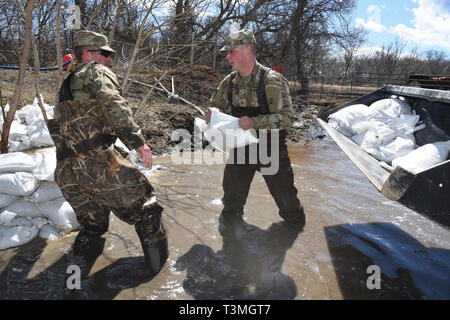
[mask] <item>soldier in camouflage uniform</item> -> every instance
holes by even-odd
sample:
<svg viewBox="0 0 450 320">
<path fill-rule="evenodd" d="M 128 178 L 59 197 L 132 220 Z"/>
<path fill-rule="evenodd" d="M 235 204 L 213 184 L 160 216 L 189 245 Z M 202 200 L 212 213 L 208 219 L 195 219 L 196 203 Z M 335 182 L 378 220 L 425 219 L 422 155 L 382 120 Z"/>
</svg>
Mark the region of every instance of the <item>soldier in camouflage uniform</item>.
<svg viewBox="0 0 450 320">
<path fill-rule="evenodd" d="M 126 156 L 124 151 L 113 145 L 118 136 L 130 150 L 135 148 L 147 169 L 152 167 L 151 151 L 145 140 L 140 129 L 132 119 L 132 114 L 127 102 L 121 95 L 120 86 L 114 73 L 109 69 L 115 51 L 107 45 L 107 37 L 90 31 L 78 31 L 75 37 L 74 49 L 78 63 L 76 70 L 67 77 L 60 89 L 59 102 L 56 107 L 54 119 L 49 121 L 48 126 L 57 149 L 57 166 L 55 172 L 55 180 L 60 187 L 63 194 L 74 210 L 82 228 L 75 241 L 73 248 L 75 254 L 85 254 L 97 243 L 108 228 L 110 211 L 128 224 L 134 225 L 141 242 L 146 259 L 152 272 L 157 273 L 163 267 L 168 255 L 168 248 L 166 232 L 161 222 L 162 207 L 157 203 L 152 186 L 147 179 Z"/>
<path fill-rule="evenodd" d="M 259 137 L 258 149 L 263 143 L 267 146 L 265 150 L 274 150 L 270 148 L 279 148 L 279 159 L 271 159 L 279 162 L 279 170 L 274 174 L 265 174 L 260 170 L 265 166 L 261 162 L 259 156 L 256 165 L 249 161 L 249 146 L 243 150 L 235 149 L 235 155 L 229 159 L 234 159 L 234 163 L 227 162 L 224 173 L 223 183 L 224 195 L 222 200 L 224 205 L 220 220 L 226 223 L 227 218 L 242 217 L 244 207 L 253 178 L 256 170 L 260 171 L 279 209 L 279 214 L 283 219 L 303 228 L 305 221 L 305 217 L 302 205 L 297 197 L 297 190 L 294 185 L 294 178 L 285 140 L 285 130 L 293 123 L 294 117 L 288 82 L 282 75 L 261 65 L 255 58 L 255 40 L 252 30 L 244 29 L 228 35 L 225 46 L 221 49 L 234 71 L 221 82 L 216 92 L 211 99 L 212 106 L 224 111 L 229 111 L 234 116 L 239 118 L 239 124 L 244 130 L 255 129 Z M 245 152 L 245 163 L 239 163 L 237 153 Z M 211 108 L 205 114 L 206 121 L 210 122 Z M 267 129 L 268 135 L 259 134 L 262 129 Z M 270 135 L 276 135 L 276 139 L 272 140 Z M 275 145 L 271 145 L 271 141 L 276 141 Z"/>
</svg>

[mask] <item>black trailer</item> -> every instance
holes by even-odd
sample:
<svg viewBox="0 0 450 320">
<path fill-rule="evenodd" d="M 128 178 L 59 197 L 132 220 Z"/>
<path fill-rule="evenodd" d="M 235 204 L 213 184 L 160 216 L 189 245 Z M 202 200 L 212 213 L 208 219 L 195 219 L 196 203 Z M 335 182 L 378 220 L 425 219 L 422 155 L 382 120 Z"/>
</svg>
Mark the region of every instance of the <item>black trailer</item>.
<svg viewBox="0 0 450 320">
<path fill-rule="evenodd" d="M 390 199 L 397 201 L 411 209 L 428 217 L 450 228 L 450 162 L 449 158 L 445 161 L 425 171 L 414 174 L 400 167 L 392 168 L 385 166 L 372 156 L 364 151 L 354 142 L 333 128 L 328 123 L 328 116 L 342 109 L 355 104 L 363 104 L 370 106 L 373 102 L 383 99 L 389 98 L 393 95 L 404 97 L 416 114 L 420 116 L 420 120 L 425 124 L 425 128 L 414 133 L 417 145 L 421 146 L 429 143 L 450 140 L 450 91 L 436 90 L 411 87 L 395 86 L 388 85 L 369 94 L 360 97 L 339 107 L 323 112 L 319 115 L 318 122 L 322 125 L 337 144 L 377 189 L 381 193 Z"/>
</svg>

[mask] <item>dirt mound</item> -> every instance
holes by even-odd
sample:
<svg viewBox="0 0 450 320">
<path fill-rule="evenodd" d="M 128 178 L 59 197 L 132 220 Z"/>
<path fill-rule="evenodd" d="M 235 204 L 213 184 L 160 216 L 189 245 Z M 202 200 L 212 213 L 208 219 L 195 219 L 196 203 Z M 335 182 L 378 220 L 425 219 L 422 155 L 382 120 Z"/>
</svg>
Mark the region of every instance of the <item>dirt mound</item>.
<svg viewBox="0 0 450 320">
<path fill-rule="evenodd" d="M 174 79 L 175 94 L 176 94 L 194 104 L 202 106 L 207 106 L 212 95 L 216 90 L 219 84 L 224 77 L 224 76 L 212 68 L 204 65 L 194 65 L 194 66 L 173 75 Z M 171 88 L 171 81 L 169 77 L 163 83 L 167 89 Z"/>
<path fill-rule="evenodd" d="M 148 108 L 137 117 L 136 122 L 141 128 L 143 134 L 148 144 L 151 148 L 153 154 L 158 155 L 170 152 L 171 148 L 181 141 L 172 141 L 172 135 L 175 130 L 180 129 L 187 130 L 192 137 L 194 129 L 194 121 L 195 117 L 201 117 L 199 113 L 194 109 L 185 105 L 170 104 L 162 99 L 157 100 L 153 101 L 152 106 Z"/>
</svg>

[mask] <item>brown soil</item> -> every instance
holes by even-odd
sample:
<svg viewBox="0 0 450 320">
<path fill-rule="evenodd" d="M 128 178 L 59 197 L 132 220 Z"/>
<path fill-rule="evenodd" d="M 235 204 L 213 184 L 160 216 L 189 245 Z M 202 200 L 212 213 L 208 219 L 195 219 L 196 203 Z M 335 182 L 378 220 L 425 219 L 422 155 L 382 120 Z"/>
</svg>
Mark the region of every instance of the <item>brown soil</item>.
<svg viewBox="0 0 450 320">
<path fill-rule="evenodd" d="M 145 110 L 136 118 L 136 122 L 140 125 L 149 145 L 155 154 L 167 153 L 177 142 L 171 140 L 172 132 L 176 129 L 186 129 L 192 134 L 194 129 L 193 124 L 195 117 L 201 117 L 200 113 L 188 104 L 179 104 L 169 103 L 167 94 L 158 85 L 159 91 L 155 90 L 147 102 Z M 175 94 L 206 111 L 211 96 L 224 76 L 208 66 L 198 65 L 183 71 L 173 74 Z M 323 137 L 323 130 L 317 123 L 315 118 L 320 109 L 324 108 L 329 109 L 344 103 L 350 99 L 315 99 L 302 96 L 293 88 L 291 93 L 297 118 L 296 122 L 288 131 L 288 139 L 293 142 L 306 143 L 312 140 Z M 54 105 L 56 97 L 56 72 L 40 72 L 40 89 L 46 103 Z M 0 85 L 3 104 L 10 100 L 14 89 L 18 71 L 0 69 Z M 142 98 L 150 89 L 134 83 L 130 88 L 127 98 L 133 110 L 136 110 Z M 32 103 L 35 95 L 32 74 L 31 72 L 27 72 L 21 96 L 21 106 Z M 132 78 L 155 86 L 154 74 L 144 72 L 140 74 L 133 74 Z M 172 82 L 170 76 L 161 81 L 166 90 L 172 91 Z"/>
</svg>

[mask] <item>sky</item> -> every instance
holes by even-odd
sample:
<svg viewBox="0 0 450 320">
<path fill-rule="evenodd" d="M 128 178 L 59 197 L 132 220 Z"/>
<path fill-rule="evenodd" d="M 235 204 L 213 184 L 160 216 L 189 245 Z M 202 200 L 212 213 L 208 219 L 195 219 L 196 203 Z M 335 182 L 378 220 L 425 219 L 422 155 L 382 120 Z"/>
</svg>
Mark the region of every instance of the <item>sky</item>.
<svg viewBox="0 0 450 320">
<path fill-rule="evenodd" d="M 360 53 L 369 53 L 398 40 L 406 41 L 406 46 L 403 53 L 406 54 L 416 47 L 419 54 L 429 50 L 435 50 L 444 52 L 447 59 L 450 59 L 450 0 L 357 0 L 357 7 L 353 14 L 353 20 L 354 26 L 362 27 L 368 31 L 367 41 L 360 50 Z"/>
</svg>

